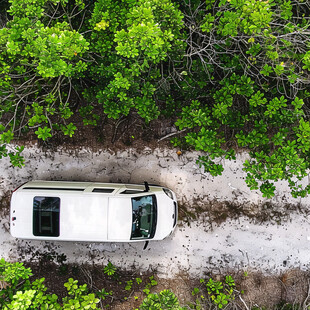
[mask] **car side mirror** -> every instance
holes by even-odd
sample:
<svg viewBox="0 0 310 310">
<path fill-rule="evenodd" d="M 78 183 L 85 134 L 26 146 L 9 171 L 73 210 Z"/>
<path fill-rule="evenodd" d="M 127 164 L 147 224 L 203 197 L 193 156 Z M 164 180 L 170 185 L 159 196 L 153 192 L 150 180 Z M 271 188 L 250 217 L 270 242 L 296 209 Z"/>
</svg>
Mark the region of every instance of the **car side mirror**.
<svg viewBox="0 0 310 310">
<path fill-rule="evenodd" d="M 149 187 L 148 182 L 144 181 L 145 189 L 144 191 L 147 192 L 149 191 Z"/>
<path fill-rule="evenodd" d="M 146 249 L 149 243 L 149 241 L 146 241 L 144 246 L 143 249 L 144 251 Z"/>
</svg>

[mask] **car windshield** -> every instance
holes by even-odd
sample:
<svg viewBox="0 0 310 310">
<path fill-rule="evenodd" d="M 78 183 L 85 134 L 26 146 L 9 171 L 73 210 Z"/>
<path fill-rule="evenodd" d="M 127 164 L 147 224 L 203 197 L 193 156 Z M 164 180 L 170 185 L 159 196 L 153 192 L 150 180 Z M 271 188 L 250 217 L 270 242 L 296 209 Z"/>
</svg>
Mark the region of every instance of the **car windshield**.
<svg viewBox="0 0 310 310">
<path fill-rule="evenodd" d="M 154 237 L 155 232 L 156 228 L 157 214 L 156 195 L 146 195 L 148 196 L 136 197 L 132 198 L 132 226 L 131 239 L 150 239 Z"/>
</svg>

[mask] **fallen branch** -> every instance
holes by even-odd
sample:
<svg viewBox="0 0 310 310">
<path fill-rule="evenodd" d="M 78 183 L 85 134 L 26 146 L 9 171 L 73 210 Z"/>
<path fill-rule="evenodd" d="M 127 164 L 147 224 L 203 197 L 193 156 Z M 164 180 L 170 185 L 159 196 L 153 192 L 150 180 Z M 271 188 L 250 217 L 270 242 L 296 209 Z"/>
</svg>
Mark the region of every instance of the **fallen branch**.
<svg viewBox="0 0 310 310">
<path fill-rule="evenodd" d="M 167 135 L 159 139 L 158 142 L 159 142 L 174 135 L 179 134 L 185 131 L 186 130 L 188 129 L 182 129 L 184 130 L 174 132 Z"/>
<path fill-rule="evenodd" d="M 239 294 L 239 298 L 243 304 L 245 306 L 246 310 L 250 310 L 250 309 L 245 302 L 241 296 Z"/>
</svg>

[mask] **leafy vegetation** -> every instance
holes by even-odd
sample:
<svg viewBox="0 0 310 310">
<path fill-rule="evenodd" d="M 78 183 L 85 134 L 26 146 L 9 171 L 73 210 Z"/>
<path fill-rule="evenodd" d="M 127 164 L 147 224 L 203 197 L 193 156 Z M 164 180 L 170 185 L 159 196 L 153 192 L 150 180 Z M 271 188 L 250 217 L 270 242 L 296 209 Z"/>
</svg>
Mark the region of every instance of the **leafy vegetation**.
<svg viewBox="0 0 310 310">
<path fill-rule="evenodd" d="M 304 2 L 296 2 L 276 0 L 263 2 L 254 0 L 230 1 L 207 0 L 205 3 L 195 2 L 185 7 L 186 28 L 193 27 L 187 38 L 187 56 L 191 65 L 186 72 L 185 79 L 191 86 L 195 80 L 202 90 L 191 97 L 199 100 L 191 100 L 189 105 L 183 107 L 180 117 L 176 124 L 181 129 L 188 128 L 188 133 L 184 136 L 185 143 L 206 154 L 198 158 L 198 164 L 213 175 L 222 174 L 223 168 L 220 162 L 222 158 L 233 159 L 235 155 L 235 149 L 249 149 L 250 159 L 244 162 L 244 169 L 247 174 L 246 183 L 252 189 L 260 189 L 264 197 L 271 198 L 274 194 L 276 180 L 287 180 L 294 197 L 304 197 L 309 191 L 309 186 L 303 187 L 299 182 L 307 173 L 309 152 L 307 138 L 309 93 L 307 89 L 307 77 L 309 73 L 305 65 L 308 56 L 309 38 L 307 31 L 309 27 L 309 5 Z M 183 141 L 175 140 L 175 144 L 182 145 Z"/>
<path fill-rule="evenodd" d="M 108 275 L 109 276 L 114 276 L 116 272 L 116 268 L 111 262 L 107 262 L 109 263 L 104 267 L 104 273 Z"/>
<path fill-rule="evenodd" d="M 99 289 L 93 282 L 92 274 L 85 270 L 88 279 L 87 284 L 80 285 L 77 280 L 70 277 L 64 284 L 64 288 L 65 294 L 61 293 L 62 298 L 55 294 L 47 292 L 53 291 L 54 287 L 48 288 L 45 285 L 45 278 L 40 278 L 34 279 L 33 273 L 31 269 L 26 267 L 21 263 L 10 263 L 0 258 L 0 308 L 5 310 L 13 309 L 117 309 L 121 302 L 129 308 L 127 309 L 138 310 L 151 310 L 164 309 L 176 310 L 229 309 L 266 309 L 256 304 L 254 308 L 252 302 L 246 299 L 243 291 L 238 291 L 237 286 L 232 276 L 226 276 L 222 281 L 211 278 L 197 280 L 198 287 L 193 287 L 191 300 L 181 302 L 173 292 L 169 289 L 165 289 L 155 294 L 154 289 L 158 285 L 154 276 L 141 275 L 142 278 L 135 278 L 133 274 L 130 281 L 124 281 L 121 270 L 118 270 L 110 261 L 109 265 L 114 267 L 115 272 L 112 276 L 102 273 L 103 276 L 115 283 L 113 290 Z M 283 301 L 274 307 L 274 309 L 301 309 L 308 308 L 309 304 L 309 296 L 307 296 L 303 303 L 298 303 L 290 304 Z M 83 266 L 75 266 L 74 273 Z M 245 271 L 244 277 L 249 277 Z M 113 276 L 118 273 L 118 277 Z M 46 275 L 48 279 L 50 275 Z M 260 292 L 257 296 L 261 296 Z M 249 305 L 245 304 L 249 301 Z"/>
<path fill-rule="evenodd" d="M 67 295 L 61 299 L 56 295 L 46 293 L 47 289 L 44 284 L 45 279 L 43 278 L 31 281 L 32 271 L 21 263 L 8 263 L 4 259 L 0 259 L 0 281 L 5 283 L 5 288 L 1 289 L 0 294 L 0 303 L 1 309 L 76 309 L 98 309 L 100 300 L 104 300 L 108 296 L 112 296 L 114 292 L 107 292 L 104 288 L 100 291 L 93 292 L 89 292 L 87 284 L 79 285 L 77 280 L 70 278 L 64 285 L 67 291 Z M 188 309 L 188 307 L 181 307 L 177 298 L 170 290 L 164 290 L 158 293 L 151 293 L 151 288 L 157 285 L 157 282 L 153 276 L 149 276 L 149 281 L 145 286 L 143 290 L 145 296 L 139 308 L 140 310 L 165 309 L 175 309 L 177 310 Z M 217 282 L 210 279 L 206 285 L 209 294 L 212 293 L 211 298 L 213 304 L 221 309 L 223 305 L 227 304 L 233 294 L 234 282 L 231 277 L 226 277 L 225 286 L 225 292 L 221 282 Z M 133 281 L 131 280 L 126 282 L 124 289 L 131 296 Z M 113 276 L 117 269 L 110 261 L 104 270 L 114 270 Z M 142 278 L 135 278 L 136 285 L 142 285 Z M 114 279 L 122 285 L 117 278 Z M 192 310 L 192 304 L 188 305 Z M 226 287 L 229 287 L 229 291 Z"/>
<path fill-rule="evenodd" d="M 222 309 L 226 307 L 231 301 L 235 300 L 235 296 L 239 295 L 242 292 L 238 292 L 235 287 L 235 283 L 234 279 L 230 276 L 226 276 L 225 280 L 224 282 L 220 281 L 216 281 L 211 278 L 207 281 L 200 279 L 200 283 L 203 287 L 197 288 L 197 287 L 193 289 L 192 294 L 195 298 L 195 302 L 189 304 L 190 309 L 202 309 L 209 308 Z M 207 291 L 207 295 L 205 297 L 205 291 L 204 293 L 206 287 Z"/>
<path fill-rule="evenodd" d="M 250 156 L 244 163 L 247 184 L 251 189 L 260 190 L 264 197 L 270 198 L 275 194 L 277 180 L 287 180 L 294 197 L 305 197 L 310 191 L 310 186 L 303 186 L 300 182 L 310 167 L 310 149 L 309 96 L 308 85 L 310 69 L 309 33 L 310 19 L 310 6 L 308 1 L 273 0 L 266 1 L 254 0 L 118 0 L 114 1 L 96 0 L 85 2 L 81 0 L 10 0 L 8 5 L 3 4 L 6 14 L 1 14 L 0 43 L 0 157 L 8 156 L 14 166 L 23 166 L 22 148 L 13 148 L 10 143 L 14 138 L 30 131 L 43 141 L 50 140 L 57 131 L 71 138 L 78 129 L 74 115 L 78 113 L 86 126 L 97 126 L 105 116 L 116 120 L 131 115 L 143 119 L 146 124 L 160 116 L 177 118 L 176 126 L 186 134 L 172 141 L 174 145 L 202 151 L 201 155 L 196 162 L 214 177 L 223 173 L 222 159 L 234 159 L 236 150 L 246 149 Z"/>
<path fill-rule="evenodd" d="M 2 259 L 0 261 L 0 281 L 4 281 L 6 283 L 6 287 L 0 290 L 0 303 L 1 309 L 7 310 L 10 309 L 87 309 L 98 309 L 99 298 L 96 297 L 94 293 L 88 293 L 87 285 L 78 285 L 78 281 L 71 278 L 64 285 L 67 290 L 67 296 L 63 298 L 61 302 L 57 301 L 59 300 L 58 295 L 45 293 L 47 289 L 44 284 L 44 278 L 43 278 L 32 281 L 29 280 L 32 275 L 30 268 L 25 268 L 22 263 L 9 263 Z"/>
</svg>

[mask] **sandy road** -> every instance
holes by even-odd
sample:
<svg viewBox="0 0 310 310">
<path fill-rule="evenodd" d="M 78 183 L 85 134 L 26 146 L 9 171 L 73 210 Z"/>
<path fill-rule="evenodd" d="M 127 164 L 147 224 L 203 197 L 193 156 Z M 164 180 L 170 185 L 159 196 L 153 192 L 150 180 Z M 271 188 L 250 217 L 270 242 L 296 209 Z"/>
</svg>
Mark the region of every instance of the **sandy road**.
<svg viewBox="0 0 310 310">
<path fill-rule="evenodd" d="M 103 243 L 45 242 L 13 239 L 7 230 L 9 218 L 4 214 L 0 223 L 0 256 L 10 260 L 28 259 L 38 259 L 36 252 L 50 251 L 60 254 L 65 254 L 69 262 L 106 264 L 109 259 L 113 264 L 127 268 L 138 267 L 142 269 L 155 268 L 164 276 L 170 276 L 184 269 L 194 275 L 201 275 L 210 268 L 237 268 L 242 269 L 255 268 L 273 272 L 293 267 L 308 268 L 310 263 L 310 229 L 309 220 L 305 213 L 294 212 L 279 222 L 259 223 L 244 217 L 234 220 L 227 220 L 219 225 L 211 225 L 201 220 L 192 221 L 190 226 L 181 222 L 173 235 L 163 241 L 150 243 L 147 249 L 143 251 L 143 243 Z M 225 170 L 222 176 L 215 178 L 203 173 L 195 163 L 196 152 L 178 156 L 175 150 L 163 149 L 146 149 L 139 153 L 131 149 L 115 153 L 107 151 L 93 153 L 85 148 L 75 152 L 61 151 L 51 154 L 45 154 L 36 147 L 25 148 L 26 167 L 20 169 L 11 167 L 7 159 L 1 159 L 0 195 L 26 181 L 31 179 L 54 180 L 72 180 L 141 183 L 146 180 L 150 183 L 160 184 L 169 187 L 175 191 L 181 203 L 193 204 L 197 201 L 228 201 L 246 204 L 261 204 L 267 201 L 257 192 L 251 192 L 245 185 L 241 162 L 246 155 L 239 155 L 235 162 L 223 162 Z M 287 192 L 286 183 L 280 184 L 275 198 L 270 201 L 274 204 L 279 205 L 287 203 L 309 206 L 310 198 L 294 200 Z"/>
</svg>

